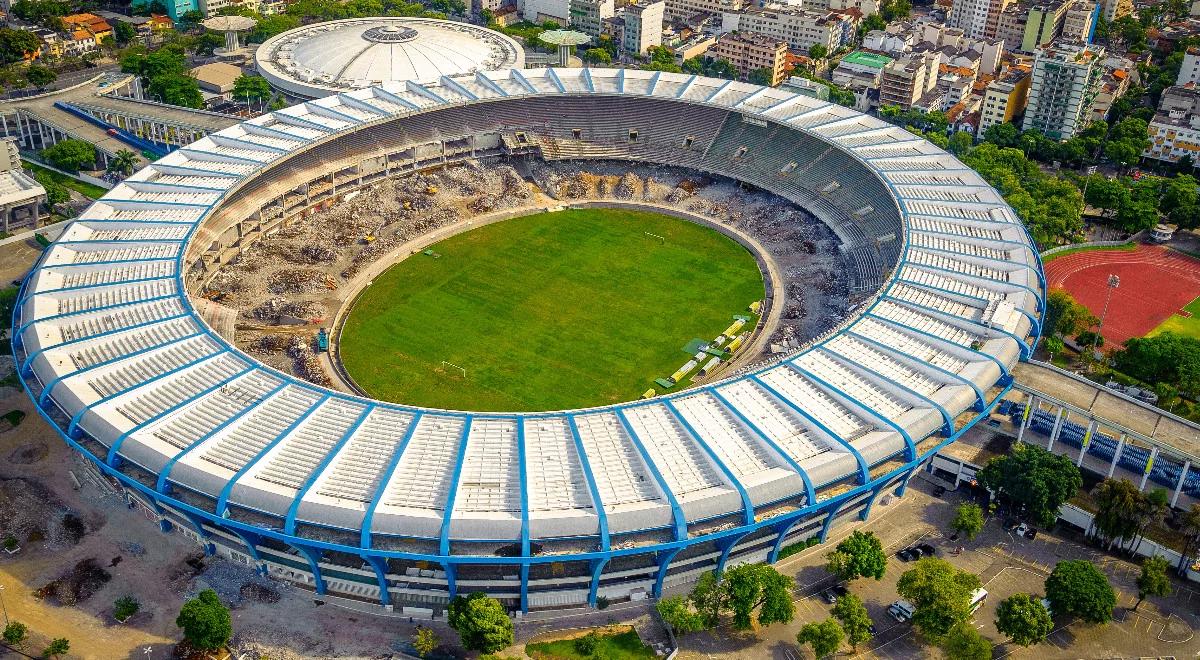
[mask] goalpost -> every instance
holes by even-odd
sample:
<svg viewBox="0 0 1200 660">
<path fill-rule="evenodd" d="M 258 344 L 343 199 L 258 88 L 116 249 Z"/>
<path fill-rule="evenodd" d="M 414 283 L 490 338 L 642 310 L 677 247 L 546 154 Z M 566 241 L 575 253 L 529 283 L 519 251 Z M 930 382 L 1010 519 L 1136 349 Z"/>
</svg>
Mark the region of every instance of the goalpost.
<svg viewBox="0 0 1200 660">
<path fill-rule="evenodd" d="M 644 232 L 645 236 L 659 240 L 661 245 L 665 245 L 665 237 L 649 232 Z"/>
<path fill-rule="evenodd" d="M 447 367 L 451 367 L 460 371 L 464 380 L 467 376 L 467 370 L 460 366 L 450 362 L 442 360 L 440 365 L 444 371 Z"/>
</svg>

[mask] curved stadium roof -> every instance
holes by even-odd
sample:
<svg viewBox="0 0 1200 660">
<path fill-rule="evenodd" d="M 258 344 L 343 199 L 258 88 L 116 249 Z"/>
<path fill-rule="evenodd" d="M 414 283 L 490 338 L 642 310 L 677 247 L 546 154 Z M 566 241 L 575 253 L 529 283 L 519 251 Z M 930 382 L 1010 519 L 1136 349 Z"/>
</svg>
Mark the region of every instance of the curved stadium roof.
<svg viewBox="0 0 1200 660">
<path fill-rule="evenodd" d="M 379 534 L 432 540 L 446 556 L 454 539 L 521 540 L 592 536 L 604 552 L 618 533 L 670 529 L 678 542 L 695 522 L 735 515 L 745 528 L 764 524 L 765 510 L 786 499 L 814 507 L 840 484 L 878 484 L 930 452 L 1000 394 L 1012 365 L 1031 350 L 1044 297 L 1040 261 L 1022 224 L 994 189 L 953 157 L 907 131 L 839 106 L 775 89 L 685 75 L 625 70 L 499 71 L 339 94 L 245 121 L 176 151 L 129 177 L 70 224 L 25 281 L 15 320 L 14 344 L 25 384 L 61 430 L 110 466 L 128 462 L 145 470 L 128 484 L 169 501 L 170 487 L 207 497 L 203 515 L 218 522 L 235 506 L 272 516 L 281 534 L 294 535 L 300 522 L 361 533 L 365 552 Z M 649 400 L 587 410 L 525 414 L 452 412 L 386 404 L 313 386 L 268 368 L 222 340 L 199 318 L 184 291 L 184 271 L 207 260 L 223 229 L 209 225 L 236 206 L 242 218 L 288 188 L 272 189 L 273 181 L 313 164 L 314 176 L 371 161 L 361 149 L 393 154 L 423 136 L 479 135 L 487 122 L 497 132 L 525 131 L 549 158 L 627 157 L 725 173 L 783 194 L 821 215 L 848 243 L 847 254 L 860 272 L 875 271 L 882 288 L 834 331 L 772 365 L 716 383 Z M 569 137 L 577 125 L 606 135 L 574 144 Z M 620 104 L 628 111 L 618 118 L 594 112 L 605 104 Z"/>
<path fill-rule="evenodd" d="M 255 52 L 255 66 L 273 85 L 290 93 L 311 98 L 388 83 L 425 83 L 437 81 L 439 77 L 524 67 L 524 50 L 515 40 L 499 32 L 465 23 L 423 18 L 378 17 L 324 22 L 287 31 L 265 41 Z"/>
</svg>

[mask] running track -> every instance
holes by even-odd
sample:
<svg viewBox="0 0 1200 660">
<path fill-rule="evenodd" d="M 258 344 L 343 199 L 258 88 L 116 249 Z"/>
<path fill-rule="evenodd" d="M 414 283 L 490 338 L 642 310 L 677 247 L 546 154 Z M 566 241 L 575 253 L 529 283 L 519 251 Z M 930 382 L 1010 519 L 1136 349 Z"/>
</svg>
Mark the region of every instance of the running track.
<svg viewBox="0 0 1200 660">
<path fill-rule="evenodd" d="M 1077 253 L 1058 258 L 1045 266 L 1048 288 L 1064 288 L 1077 300 L 1099 317 L 1104 306 L 1108 275 L 1114 274 L 1120 277 L 1120 286 L 1113 293 L 1102 333 L 1109 348 L 1115 347 L 1132 337 L 1144 336 L 1200 295 L 1200 261 L 1160 246 L 1139 245 L 1136 251 L 1097 251 Z"/>
</svg>

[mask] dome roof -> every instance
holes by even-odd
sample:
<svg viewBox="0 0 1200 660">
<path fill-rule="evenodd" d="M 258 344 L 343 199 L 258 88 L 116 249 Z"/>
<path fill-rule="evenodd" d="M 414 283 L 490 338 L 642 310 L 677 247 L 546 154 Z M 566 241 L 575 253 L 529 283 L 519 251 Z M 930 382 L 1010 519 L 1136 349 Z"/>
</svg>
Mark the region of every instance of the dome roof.
<svg viewBox="0 0 1200 660">
<path fill-rule="evenodd" d="M 313 98 L 390 82 L 435 82 L 439 77 L 524 66 L 523 49 L 516 41 L 498 32 L 469 24 L 425 18 L 380 17 L 326 22 L 298 28 L 273 37 L 260 46 L 255 56 L 257 68 L 271 82 L 285 91 Z"/>
</svg>

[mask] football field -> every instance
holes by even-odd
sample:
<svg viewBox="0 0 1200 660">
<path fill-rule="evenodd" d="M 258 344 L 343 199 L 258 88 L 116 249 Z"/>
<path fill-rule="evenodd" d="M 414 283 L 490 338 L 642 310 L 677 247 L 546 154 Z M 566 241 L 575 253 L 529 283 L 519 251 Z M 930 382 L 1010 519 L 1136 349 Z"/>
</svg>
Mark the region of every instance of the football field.
<svg viewBox="0 0 1200 660">
<path fill-rule="evenodd" d="M 765 293 L 762 275 L 752 254 L 727 236 L 702 225 L 654 213 L 620 209 L 576 209 L 512 219 L 465 232 L 429 247 L 437 256 L 417 253 L 392 267 L 361 294 L 347 318 L 340 340 L 340 353 L 347 372 L 368 393 L 383 400 L 442 408 L 514 412 L 598 406 L 635 398 L 690 359 L 682 349 L 692 338 L 712 339 Z"/>
</svg>

